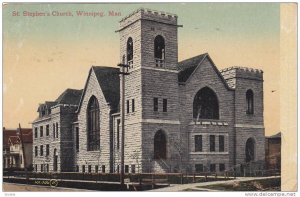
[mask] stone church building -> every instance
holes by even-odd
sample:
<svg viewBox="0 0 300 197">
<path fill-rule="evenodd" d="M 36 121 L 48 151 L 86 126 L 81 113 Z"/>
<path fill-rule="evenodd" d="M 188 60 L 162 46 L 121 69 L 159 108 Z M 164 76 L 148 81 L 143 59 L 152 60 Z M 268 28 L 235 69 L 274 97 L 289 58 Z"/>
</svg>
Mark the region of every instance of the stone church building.
<svg viewBox="0 0 300 197">
<path fill-rule="evenodd" d="M 177 15 L 145 9 L 139 9 L 121 20 L 118 32 L 120 36 L 120 61 L 128 65 L 128 75 L 125 75 L 125 173 L 150 172 L 177 172 L 181 170 L 191 172 L 218 172 L 232 169 L 236 166 L 250 162 L 263 161 L 265 157 L 264 140 L 263 91 L 263 71 L 255 69 L 240 67 L 232 67 L 219 71 L 210 56 L 206 53 L 178 62 L 178 32 Z M 40 104 L 38 109 L 39 117 L 33 121 L 33 166 L 36 171 L 51 172 L 55 171 L 62 172 L 70 171 L 85 172 L 106 172 L 115 173 L 120 171 L 121 130 L 120 107 L 121 84 L 119 75 L 120 69 L 116 67 L 92 66 L 90 70 L 83 90 L 66 89 L 55 101 Z"/>
</svg>

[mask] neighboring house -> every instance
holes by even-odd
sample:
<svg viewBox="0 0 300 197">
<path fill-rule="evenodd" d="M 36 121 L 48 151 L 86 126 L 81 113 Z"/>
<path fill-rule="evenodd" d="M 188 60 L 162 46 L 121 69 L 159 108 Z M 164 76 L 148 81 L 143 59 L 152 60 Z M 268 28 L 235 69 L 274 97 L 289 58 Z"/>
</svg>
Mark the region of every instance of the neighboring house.
<svg viewBox="0 0 300 197">
<path fill-rule="evenodd" d="M 265 146 L 266 150 L 266 165 L 267 169 L 281 169 L 281 132 L 271 136 L 267 136 L 266 138 L 266 142 Z"/>
<path fill-rule="evenodd" d="M 203 54 L 178 62 L 177 15 L 145 9 L 139 9 L 121 20 L 119 29 L 120 39 L 120 61 L 129 65 L 128 71 L 129 75 L 125 76 L 125 172 L 174 172 L 180 170 L 198 172 L 206 171 L 213 172 L 218 172 L 231 169 L 242 164 L 264 161 L 265 155 L 264 121 L 263 112 L 263 71 L 256 69 L 241 67 L 231 67 L 220 71 L 207 53 Z M 121 125 L 120 112 L 120 80 L 118 68 L 101 66 L 91 66 L 83 91 L 75 90 L 68 90 L 76 93 L 69 96 L 65 103 L 53 102 L 47 102 L 39 107 L 39 118 L 33 122 L 33 129 L 35 133 L 34 141 L 33 162 L 37 171 L 66 171 L 93 172 L 120 172 Z"/>
<path fill-rule="evenodd" d="M 26 161 L 26 165 L 29 169 L 30 168 L 32 163 L 32 129 L 30 128 L 23 128 L 22 131 L 22 138 L 20 132 L 18 132 L 17 128 L 16 130 L 12 129 L 7 129 L 3 128 L 3 167 L 4 169 L 9 168 L 24 168 L 25 164 L 24 159 L 24 155 L 22 147 L 22 140 L 23 142 L 24 148 Z"/>
</svg>

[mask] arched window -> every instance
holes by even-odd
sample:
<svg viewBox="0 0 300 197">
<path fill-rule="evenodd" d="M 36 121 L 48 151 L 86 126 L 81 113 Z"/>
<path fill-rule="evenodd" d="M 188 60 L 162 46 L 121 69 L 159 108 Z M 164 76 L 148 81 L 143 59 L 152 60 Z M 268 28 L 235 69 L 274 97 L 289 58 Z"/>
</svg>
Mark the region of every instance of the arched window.
<svg viewBox="0 0 300 197">
<path fill-rule="evenodd" d="M 156 63 L 157 68 L 158 66 L 162 67 L 165 59 L 165 43 L 164 38 L 160 35 L 159 35 L 155 37 L 154 42 L 154 55 Z"/>
<path fill-rule="evenodd" d="M 98 102 L 95 96 L 92 96 L 90 99 L 88 106 L 87 113 L 87 119 L 88 137 L 88 150 L 90 151 L 99 150 L 100 146 L 100 125 L 99 106 Z"/>
<path fill-rule="evenodd" d="M 248 90 L 247 90 L 246 94 L 247 110 L 247 114 L 253 114 L 254 112 L 254 95 L 252 90 L 250 89 Z"/>
<path fill-rule="evenodd" d="M 130 36 L 127 41 L 127 60 L 128 64 L 133 61 L 133 40 Z"/>
<path fill-rule="evenodd" d="M 245 160 L 246 162 L 250 162 L 255 160 L 255 142 L 253 138 L 249 138 L 246 143 L 245 152 L 245 156 L 246 156 Z"/>
<path fill-rule="evenodd" d="M 166 145 L 166 137 L 163 131 L 162 130 L 158 130 L 160 131 L 157 131 L 154 137 L 154 159 L 166 159 L 166 150 L 167 152 Z"/>
<path fill-rule="evenodd" d="M 199 90 L 194 99 L 193 106 L 193 118 L 198 119 L 219 119 L 219 106 L 217 97 L 213 90 L 207 87 L 205 87 L 200 90 Z"/>
</svg>

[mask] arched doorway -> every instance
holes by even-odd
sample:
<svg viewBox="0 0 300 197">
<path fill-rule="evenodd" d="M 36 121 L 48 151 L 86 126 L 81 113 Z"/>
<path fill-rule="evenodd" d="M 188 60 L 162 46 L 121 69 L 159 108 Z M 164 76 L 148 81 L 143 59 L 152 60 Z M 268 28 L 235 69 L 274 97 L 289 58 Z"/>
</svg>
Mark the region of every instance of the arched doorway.
<svg viewBox="0 0 300 197">
<path fill-rule="evenodd" d="M 246 162 L 250 162 L 255 160 L 255 142 L 253 138 L 249 138 L 246 143 L 245 154 L 246 158 L 245 160 Z"/>
<path fill-rule="evenodd" d="M 57 164 L 58 160 L 57 149 L 54 149 L 53 162 L 53 171 L 57 171 L 57 167 L 58 165 Z"/>
<path fill-rule="evenodd" d="M 154 137 L 154 159 L 165 159 L 167 158 L 167 154 L 166 151 L 167 153 L 166 141 L 166 137 L 165 133 L 161 130 L 160 130 L 158 131 L 157 131 Z"/>
</svg>

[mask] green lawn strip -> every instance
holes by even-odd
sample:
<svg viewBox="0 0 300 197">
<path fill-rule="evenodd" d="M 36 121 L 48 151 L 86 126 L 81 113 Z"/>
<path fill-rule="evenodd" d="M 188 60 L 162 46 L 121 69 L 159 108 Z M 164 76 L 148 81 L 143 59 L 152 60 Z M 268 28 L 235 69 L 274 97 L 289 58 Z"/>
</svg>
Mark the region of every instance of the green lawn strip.
<svg viewBox="0 0 300 197">
<path fill-rule="evenodd" d="M 197 188 L 205 188 L 214 190 L 233 191 L 280 191 L 281 178 L 273 178 L 271 179 L 266 179 L 247 181 L 238 181 L 231 183 L 226 183 L 218 184 L 203 186 L 197 186 Z"/>
</svg>

